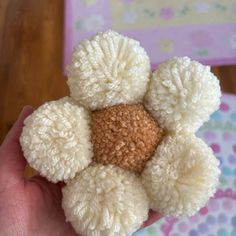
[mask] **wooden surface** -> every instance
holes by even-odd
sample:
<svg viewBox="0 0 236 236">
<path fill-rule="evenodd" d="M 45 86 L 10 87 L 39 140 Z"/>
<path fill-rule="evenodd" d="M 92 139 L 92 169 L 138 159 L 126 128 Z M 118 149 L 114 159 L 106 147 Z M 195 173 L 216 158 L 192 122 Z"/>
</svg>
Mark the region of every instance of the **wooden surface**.
<svg viewBox="0 0 236 236">
<path fill-rule="evenodd" d="M 36 107 L 48 100 L 56 99 L 64 96 L 69 93 L 66 84 L 66 79 L 63 75 L 62 69 L 63 51 L 63 0 L 0 0 L 0 97 L 0 143 L 16 119 L 23 106 L 29 104 Z M 236 66 L 226 66 L 222 67 L 214 67 L 213 71 L 219 77 L 223 91 L 226 92 L 236 93 Z"/>
<path fill-rule="evenodd" d="M 65 96 L 68 92 L 66 84 L 66 79 L 63 75 L 62 68 L 63 52 L 62 54 L 63 42 L 63 0 L 0 0 L 0 97 L 0 144 L 5 135 L 16 119 L 23 106 L 29 104 L 36 107 L 46 101 L 56 99 Z"/>
</svg>

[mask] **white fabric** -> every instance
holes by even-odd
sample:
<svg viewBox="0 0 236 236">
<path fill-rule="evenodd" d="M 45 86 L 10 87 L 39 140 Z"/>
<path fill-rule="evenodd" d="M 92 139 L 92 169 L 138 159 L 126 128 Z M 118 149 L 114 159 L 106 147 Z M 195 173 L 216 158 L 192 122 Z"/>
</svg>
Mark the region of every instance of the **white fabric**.
<svg viewBox="0 0 236 236">
<path fill-rule="evenodd" d="M 147 196 L 139 178 L 133 173 L 111 165 L 106 166 L 99 164 L 95 164 L 91 166 L 78 175 L 63 188 L 63 197 L 62 204 L 67 220 L 71 222 L 77 233 L 88 236 L 130 236 L 141 227 L 142 223 L 147 219 L 149 209 Z"/>
<path fill-rule="evenodd" d="M 158 147 L 151 161 L 148 162 L 142 174 L 142 181 L 150 200 L 150 207 L 164 215 L 181 216 L 192 215 L 205 205 L 209 198 L 213 196 L 216 190 L 218 184 L 220 171 L 219 168 L 219 162 L 215 157 L 212 150 L 200 139 L 191 134 L 183 133 L 184 134 L 168 135 Z"/>
<path fill-rule="evenodd" d="M 146 91 L 147 85 L 151 71 L 150 68 L 150 61 L 144 49 L 139 44 L 139 42 L 121 35 L 113 31 L 106 31 L 108 32 L 98 34 L 91 40 L 87 40 L 82 42 L 75 48 L 70 66 L 68 68 L 68 83 L 72 97 L 84 106 L 93 110 L 119 104 L 128 104 L 141 102 Z"/>
<path fill-rule="evenodd" d="M 24 155 L 30 165 L 42 175 L 52 182 L 56 182 L 66 180 L 74 177 L 76 173 L 88 166 L 91 161 L 92 155 L 92 149 L 90 139 L 89 117 L 85 109 L 76 105 L 67 98 L 64 98 L 59 100 L 46 103 L 33 112 L 24 122 L 25 125 L 22 132 L 20 140 Z"/>
<path fill-rule="evenodd" d="M 201 64 L 186 57 L 175 57 L 159 65 L 157 70 L 153 73 L 147 93 L 145 97 L 145 104 L 147 108 L 156 119 L 159 124 L 163 127 L 173 131 L 186 130 L 194 132 L 206 121 L 208 120 L 211 113 L 218 109 L 220 102 L 221 93 L 218 79 L 210 71 L 210 67 Z"/>
</svg>

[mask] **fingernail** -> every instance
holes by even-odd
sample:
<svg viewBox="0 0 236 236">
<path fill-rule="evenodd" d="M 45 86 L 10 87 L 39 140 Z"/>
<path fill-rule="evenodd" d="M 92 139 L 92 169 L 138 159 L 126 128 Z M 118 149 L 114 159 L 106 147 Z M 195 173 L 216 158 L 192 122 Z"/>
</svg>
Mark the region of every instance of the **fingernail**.
<svg viewBox="0 0 236 236">
<path fill-rule="evenodd" d="M 22 117 L 26 117 L 31 114 L 34 110 L 35 109 L 31 106 L 28 105 L 24 106 L 20 113 L 19 118 L 20 119 L 22 119 Z"/>
</svg>

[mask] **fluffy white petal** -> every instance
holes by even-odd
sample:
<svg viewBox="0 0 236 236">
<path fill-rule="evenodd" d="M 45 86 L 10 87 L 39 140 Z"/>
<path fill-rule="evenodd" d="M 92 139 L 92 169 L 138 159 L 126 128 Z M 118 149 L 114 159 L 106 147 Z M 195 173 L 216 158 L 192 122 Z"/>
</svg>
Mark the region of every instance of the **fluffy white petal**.
<svg viewBox="0 0 236 236">
<path fill-rule="evenodd" d="M 210 66 L 205 66 L 195 61 L 191 61 L 188 57 L 179 58 L 175 57 L 159 65 L 158 69 L 153 73 L 148 91 L 145 98 L 146 107 L 157 120 L 160 125 L 170 130 L 178 131 L 183 129 L 195 132 L 204 122 L 208 120 L 211 113 L 218 109 L 221 94 L 218 80 L 210 70 Z"/>
<path fill-rule="evenodd" d="M 193 214 L 205 205 L 208 200 L 215 192 L 218 184 L 218 180 L 220 172 L 218 165 L 220 164 L 213 154 L 212 150 L 200 139 L 191 134 L 179 134 L 172 136 L 168 136 L 163 140 L 162 144 L 158 147 L 154 156 L 147 164 L 142 174 L 142 180 L 150 200 L 151 208 L 165 215 L 178 216 L 192 215 Z"/>
<path fill-rule="evenodd" d="M 76 173 L 88 166 L 91 161 L 92 154 L 92 150 L 90 141 L 89 116 L 83 107 L 79 107 L 68 98 L 64 98 L 57 101 L 48 102 L 41 106 L 31 115 L 25 120 L 25 124 L 20 140 L 24 155 L 30 165 L 50 181 L 55 182 L 69 179 L 74 177 Z"/>
<path fill-rule="evenodd" d="M 133 173 L 111 165 L 106 166 L 98 164 L 89 167 L 79 174 L 63 188 L 63 197 L 62 204 L 67 220 L 71 222 L 77 233 L 84 235 L 91 236 L 130 236 L 141 227 L 142 223 L 147 219 L 148 213 L 148 199 L 139 178 Z"/>
<path fill-rule="evenodd" d="M 128 104 L 141 102 L 146 90 L 151 70 L 150 69 L 150 61 L 144 49 L 139 44 L 139 42 L 119 34 L 110 30 L 104 33 L 100 33 L 90 40 L 83 41 L 75 48 L 70 66 L 68 68 L 68 83 L 72 97 L 84 106 L 93 110 L 119 104 Z"/>
</svg>

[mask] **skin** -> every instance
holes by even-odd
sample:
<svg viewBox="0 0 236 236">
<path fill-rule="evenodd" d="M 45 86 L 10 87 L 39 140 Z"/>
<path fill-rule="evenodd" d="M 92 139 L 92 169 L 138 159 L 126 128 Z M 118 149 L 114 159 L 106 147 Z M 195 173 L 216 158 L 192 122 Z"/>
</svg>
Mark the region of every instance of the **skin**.
<svg viewBox="0 0 236 236">
<path fill-rule="evenodd" d="M 73 236 L 77 235 L 70 224 L 66 223 L 64 213 L 61 207 L 61 197 L 62 199 L 61 189 L 64 183 L 52 184 L 45 179 L 39 176 L 35 176 L 30 179 L 24 179 L 24 171 L 26 163 L 19 142 L 19 138 L 22 131 L 23 123 L 24 119 L 33 112 L 33 107 L 27 106 L 22 111 L 18 119 L 10 131 L 7 135 L 0 148 L 0 223 L 1 235 L 8 236 L 50 236 L 54 235 L 61 236 Z M 142 225 L 145 227 L 153 223 L 157 220 L 161 218 L 160 214 L 150 211 L 148 220 Z"/>
</svg>

